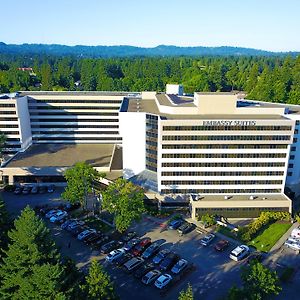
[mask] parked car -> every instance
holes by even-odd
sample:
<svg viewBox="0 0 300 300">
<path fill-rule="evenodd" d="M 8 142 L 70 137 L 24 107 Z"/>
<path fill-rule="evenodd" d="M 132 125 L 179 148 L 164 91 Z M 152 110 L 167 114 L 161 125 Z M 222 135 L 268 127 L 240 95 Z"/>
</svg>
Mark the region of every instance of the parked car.
<svg viewBox="0 0 300 300">
<path fill-rule="evenodd" d="M 162 243 L 157 241 L 153 243 L 147 248 L 146 249 L 142 254 L 141 257 L 145 259 L 147 259 L 154 255 L 158 252 L 161 245 L 161 244 Z"/>
<path fill-rule="evenodd" d="M 54 223 L 62 221 L 63 219 L 67 217 L 68 213 L 65 211 L 58 211 L 57 213 L 50 218 L 50 222 Z"/>
<path fill-rule="evenodd" d="M 49 193 L 53 193 L 55 189 L 55 187 L 52 183 L 52 185 L 49 185 L 47 188 L 47 192 Z"/>
<path fill-rule="evenodd" d="M 131 253 L 125 253 L 125 254 L 119 257 L 114 260 L 115 265 L 120 266 L 121 266 L 134 257 L 133 256 Z"/>
<path fill-rule="evenodd" d="M 259 262 L 261 262 L 263 259 L 263 255 L 262 253 L 257 251 L 258 252 L 254 252 L 249 255 L 247 259 L 247 264 L 250 265 L 252 261 L 256 261 L 255 260 Z"/>
<path fill-rule="evenodd" d="M 24 195 L 28 195 L 29 194 L 31 190 L 31 186 L 25 186 L 22 191 L 23 196 Z"/>
<path fill-rule="evenodd" d="M 150 284 L 155 280 L 161 275 L 161 272 L 158 270 L 153 270 L 149 272 L 143 276 L 142 281 L 143 284 L 148 285 Z"/>
<path fill-rule="evenodd" d="M 108 242 L 110 238 L 106 235 L 102 235 L 101 238 L 97 239 L 98 240 L 94 242 L 93 245 L 94 248 L 99 249 L 99 247 L 100 247 Z"/>
<path fill-rule="evenodd" d="M 134 256 L 138 256 L 141 255 L 144 250 L 151 245 L 151 239 L 149 238 L 145 238 L 141 240 L 139 244 L 138 244 L 133 248 L 132 252 Z"/>
<path fill-rule="evenodd" d="M 112 262 L 119 257 L 124 255 L 125 254 L 125 250 L 121 248 L 119 249 L 117 249 L 110 252 L 106 257 L 106 261 L 111 262 Z"/>
<path fill-rule="evenodd" d="M 248 256 L 250 252 L 249 247 L 245 245 L 240 245 L 231 251 L 230 256 L 229 256 L 232 260 L 237 261 L 241 260 Z"/>
<path fill-rule="evenodd" d="M 168 270 L 170 268 L 179 260 L 179 256 L 173 252 L 170 252 L 162 261 L 160 264 L 159 268 L 164 271 Z"/>
<path fill-rule="evenodd" d="M 55 209 L 52 209 L 46 213 L 45 216 L 48 220 L 49 219 L 56 214 L 59 210 Z"/>
<path fill-rule="evenodd" d="M 124 264 L 124 269 L 127 273 L 131 273 L 132 272 L 136 269 L 141 265 L 144 263 L 144 259 L 143 259 L 140 257 L 135 257 L 131 259 Z"/>
<path fill-rule="evenodd" d="M 227 240 L 221 240 L 215 244 L 214 247 L 215 250 L 218 251 L 222 252 L 223 251 L 229 246 L 229 241 Z"/>
<path fill-rule="evenodd" d="M 152 261 L 153 261 L 154 264 L 159 264 L 170 252 L 170 250 L 168 249 L 163 249 L 161 250 L 160 250 L 158 254 L 154 257 Z"/>
<path fill-rule="evenodd" d="M 77 202 L 73 204 L 69 203 L 68 203 L 64 205 L 64 209 L 69 212 L 79 208 L 81 206 L 80 202 Z"/>
<path fill-rule="evenodd" d="M 83 240 L 87 237 L 94 233 L 96 233 L 96 230 L 94 229 L 89 228 L 89 229 L 84 230 L 84 231 L 79 234 L 78 233 L 77 239 L 79 240 Z"/>
<path fill-rule="evenodd" d="M 84 241 L 87 245 L 91 245 L 96 243 L 98 241 L 103 237 L 103 234 L 98 232 L 96 233 L 94 233 L 89 236 L 88 237 L 84 239 Z"/>
<path fill-rule="evenodd" d="M 38 190 L 38 186 L 36 185 L 34 186 L 33 186 L 31 190 L 31 194 L 37 194 L 39 189 Z"/>
<path fill-rule="evenodd" d="M 46 186 L 40 186 L 39 189 L 39 193 L 42 194 L 47 192 L 47 190 Z"/>
<path fill-rule="evenodd" d="M 205 236 L 200 240 L 200 243 L 204 246 L 208 246 L 212 241 L 215 237 L 215 235 L 213 234 L 209 234 Z"/>
<path fill-rule="evenodd" d="M 168 274 L 164 274 L 159 277 L 158 278 L 155 282 L 155 286 L 160 289 L 164 288 L 165 287 L 169 284 L 172 279 L 172 276 Z"/>
<path fill-rule="evenodd" d="M 177 229 L 183 224 L 184 220 L 180 219 L 176 219 L 172 221 L 169 223 L 169 224 L 168 228 L 172 230 L 176 230 Z"/>
<path fill-rule="evenodd" d="M 188 263 L 185 259 L 180 259 L 173 267 L 171 270 L 171 272 L 175 274 L 179 274 L 181 272 L 187 267 Z"/>
<path fill-rule="evenodd" d="M 131 240 L 137 236 L 136 232 L 128 232 L 124 234 L 121 238 L 121 239 L 123 242 L 127 242 Z"/>
<path fill-rule="evenodd" d="M 195 224 L 193 224 L 188 222 L 184 222 L 177 230 L 178 231 L 180 235 L 186 234 L 192 231 L 196 227 Z"/>
<path fill-rule="evenodd" d="M 18 195 L 22 194 L 22 192 L 23 188 L 19 186 L 20 187 L 16 187 L 14 191 L 15 196 L 16 195 Z"/>
<path fill-rule="evenodd" d="M 69 220 L 65 220 L 61 225 L 62 230 L 63 229 L 67 229 L 68 226 L 77 221 L 74 219 L 67 219 Z"/>
<path fill-rule="evenodd" d="M 122 247 L 123 243 L 119 241 L 113 240 L 105 244 L 101 247 L 101 252 L 105 254 L 108 253 L 113 250 L 118 248 Z"/>
<path fill-rule="evenodd" d="M 128 242 L 125 244 L 124 248 L 127 252 L 128 251 L 132 250 L 133 247 L 139 243 L 140 243 L 141 239 L 139 238 L 134 238 L 132 239 Z"/>
<path fill-rule="evenodd" d="M 77 226 L 70 230 L 70 231 L 72 235 L 77 237 L 80 233 L 88 229 L 89 229 L 89 227 L 84 225 L 80 225 L 78 226 Z"/>
<path fill-rule="evenodd" d="M 68 227 L 66 229 L 69 231 L 71 231 L 76 228 L 80 226 L 82 226 L 86 223 L 84 221 L 76 220 L 75 221 L 68 225 Z"/>
<path fill-rule="evenodd" d="M 290 239 L 287 239 L 285 243 L 283 244 L 287 247 L 291 249 L 296 251 L 300 251 L 300 242 L 299 242 L 293 238 L 288 238 Z"/>
<path fill-rule="evenodd" d="M 141 266 L 135 271 L 134 275 L 136 278 L 140 278 L 147 273 L 155 268 L 155 267 L 152 263 L 148 263 L 146 264 L 145 264 Z"/>
</svg>

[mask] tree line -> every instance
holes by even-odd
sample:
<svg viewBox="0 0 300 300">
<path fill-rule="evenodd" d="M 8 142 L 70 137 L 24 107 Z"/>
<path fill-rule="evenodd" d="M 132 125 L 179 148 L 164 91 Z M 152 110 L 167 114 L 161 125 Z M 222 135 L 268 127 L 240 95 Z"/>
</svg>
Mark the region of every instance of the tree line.
<svg viewBox="0 0 300 300">
<path fill-rule="evenodd" d="M 22 56 L 11 57 L 6 55 L 0 55 L 0 93 L 24 90 L 76 90 L 99 91 L 142 91 L 146 90 L 159 91 L 164 91 L 166 83 L 182 83 L 186 93 L 192 93 L 196 91 L 212 92 L 221 91 L 243 90 L 248 94 L 247 98 L 256 100 L 295 104 L 300 104 L 300 56 L 256 57 L 243 56 L 239 57 L 210 57 L 206 56 L 200 57 L 166 57 L 90 59 L 69 57 L 41 56 L 30 57 Z M 33 70 L 19 70 L 23 67 L 29 67 Z"/>
</svg>

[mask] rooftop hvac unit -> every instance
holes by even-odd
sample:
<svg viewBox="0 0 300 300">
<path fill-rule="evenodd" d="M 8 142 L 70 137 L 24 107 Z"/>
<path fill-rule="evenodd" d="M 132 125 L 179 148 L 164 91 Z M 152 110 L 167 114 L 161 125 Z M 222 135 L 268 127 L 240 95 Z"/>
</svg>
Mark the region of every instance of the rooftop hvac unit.
<svg viewBox="0 0 300 300">
<path fill-rule="evenodd" d="M 231 198 L 233 196 L 226 196 L 228 195 L 224 196 L 224 199 L 227 200 Z"/>
<path fill-rule="evenodd" d="M 248 198 L 251 200 L 254 200 L 255 198 L 256 197 L 252 195 Z"/>
</svg>

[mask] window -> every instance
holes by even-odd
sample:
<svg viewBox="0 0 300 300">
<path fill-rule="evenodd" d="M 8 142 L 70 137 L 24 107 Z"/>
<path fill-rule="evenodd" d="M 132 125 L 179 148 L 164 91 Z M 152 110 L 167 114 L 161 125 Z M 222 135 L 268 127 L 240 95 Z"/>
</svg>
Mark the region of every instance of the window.
<svg viewBox="0 0 300 300">
<path fill-rule="evenodd" d="M 299 125 L 300 123 L 300 121 L 298 119 L 296 122 L 296 125 Z"/>
<path fill-rule="evenodd" d="M 288 168 L 293 168 L 294 166 L 294 164 L 288 164 Z"/>
<path fill-rule="evenodd" d="M 294 132 L 294 134 L 298 134 L 298 129 L 295 129 Z"/>
<path fill-rule="evenodd" d="M 297 143 L 297 138 L 294 138 L 293 141 L 293 143 Z"/>
<path fill-rule="evenodd" d="M 296 151 L 296 147 L 294 146 L 292 146 L 291 149 L 291 151 Z"/>
<path fill-rule="evenodd" d="M 294 160 L 295 156 L 296 155 L 290 155 L 290 159 L 293 160 Z"/>
<path fill-rule="evenodd" d="M 293 172 L 289 172 L 288 171 L 287 176 L 289 176 L 289 177 L 293 175 Z"/>
</svg>

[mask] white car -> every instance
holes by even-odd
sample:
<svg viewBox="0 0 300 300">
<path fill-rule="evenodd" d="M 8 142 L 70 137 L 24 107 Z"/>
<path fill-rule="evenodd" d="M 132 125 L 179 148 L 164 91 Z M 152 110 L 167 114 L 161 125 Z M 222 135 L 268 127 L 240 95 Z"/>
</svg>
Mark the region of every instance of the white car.
<svg viewBox="0 0 300 300">
<path fill-rule="evenodd" d="M 205 236 L 200 240 L 200 243 L 204 246 L 208 246 L 215 237 L 215 235 L 213 234 L 209 234 Z"/>
<path fill-rule="evenodd" d="M 298 240 L 293 238 L 290 238 L 283 244 L 287 247 L 297 251 L 300 251 L 300 242 L 298 238 Z"/>
<path fill-rule="evenodd" d="M 50 219 L 50 222 L 54 223 L 60 221 L 64 219 L 68 214 L 66 211 L 58 211 L 57 213 L 53 215 Z"/>
<path fill-rule="evenodd" d="M 165 288 L 163 287 L 167 286 L 172 279 L 172 276 L 168 274 L 164 274 L 160 276 L 155 282 L 155 286 L 160 289 Z"/>
<path fill-rule="evenodd" d="M 179 274 L 185 267 L 186 269 L 186 267 L 188 263 L 185 259 L 180 259 L 173 267 L 171 270 L 171 272 L 175 274 Z"/>
<path fill-rule="evenodd" d="M 78 240 L 82 240 L 89 235 L 93 233 L 96 233 L 96 230 L 94 229 L 89 229 L 85 230 L 79 234 L 78 234 L 77 238 Z"/>
<path fill-rule="evenodd" d="M 123 248 L 119 248 L 121 249 L 117 249 L 110 252 L 106 257 L 106 261 L 111 262 L 112 262 L 116 259 L 124 255 L 125 251 Z"/>
<path fill-rule="evenodd" d="M 232 260 L 237 261 L 241 260 L 248 256 L 250 252 L 249 247 L 245 245 L 240 245 L 231 251 L 230 256 L 229 256 Z"/>
<path fill-rule="evenodd" d="M 59 211 L 60 210 L 54 209 L 50 210 L 50 211 L 46 213 L 45 217 L 49 219 Z"/>
</svg>

